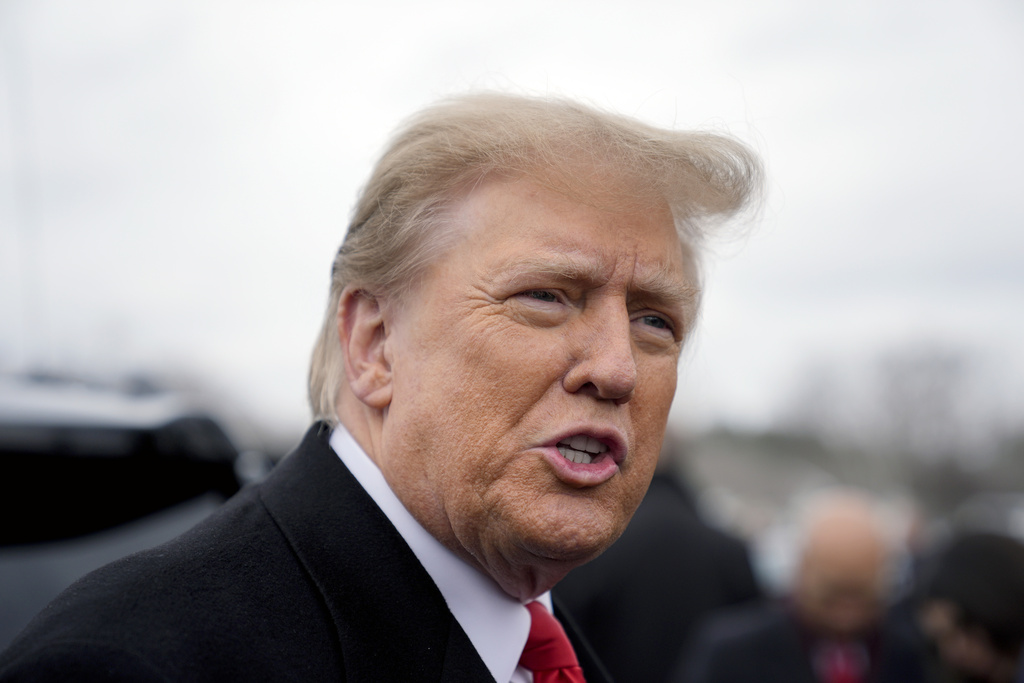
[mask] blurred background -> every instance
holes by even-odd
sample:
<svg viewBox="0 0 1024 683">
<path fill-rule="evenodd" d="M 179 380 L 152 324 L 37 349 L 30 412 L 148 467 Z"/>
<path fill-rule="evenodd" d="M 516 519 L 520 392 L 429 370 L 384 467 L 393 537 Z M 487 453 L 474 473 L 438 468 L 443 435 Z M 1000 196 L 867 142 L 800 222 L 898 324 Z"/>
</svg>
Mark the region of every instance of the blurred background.
<svg viewBox="0 0 1024 683">
<path fill-rule="evenodd" d="M 973 525 L 1024 535 L 1024 136 L 1024 5 L 1012 0 L 823 3 L 810 0 L 687 2 L 519 2 L 497 6 L 459 1 L 381 3 L 7 0 L 0 4 L 0 367 L 8 412 L 3 425 L 82 423 L 79 407 L 58 416 L 25 418 L 24 394 L 44 408 L 77 393 L 79 406 L 103 396 L 174 396 L 176 409 L 132 422 L 131 429 L 153 429 L 184 414 L 213 419 L 245 460 L 242 480 L 297 442 L 309 419 L 305 396 L 307 361 L 326 300 L 330 264 L 360 185 L 390 132 L 406 115 L 447 94 L 483 88 L 569 96 L 663 126 L 728 131 L 763 154 L 770 180 L 765 208 L 756 228 L 724 234 L 711 246 L 703 318 L 685 356 L 671 424 L 685 444 L 679 463 L 711 518 L 766 549 L 784 534 L 791 501 L 821 486 L 847 482 L 886 497 L 908 530 Z M 767 576 L 777 563 L 770 548 L 757 561 Z M 122 421 L 118 408 L 90 420 Z M 64 398 L 38 398 L 41 383 Z M 4 600 L 17 591 L 8 575 Z"/>
</svg>

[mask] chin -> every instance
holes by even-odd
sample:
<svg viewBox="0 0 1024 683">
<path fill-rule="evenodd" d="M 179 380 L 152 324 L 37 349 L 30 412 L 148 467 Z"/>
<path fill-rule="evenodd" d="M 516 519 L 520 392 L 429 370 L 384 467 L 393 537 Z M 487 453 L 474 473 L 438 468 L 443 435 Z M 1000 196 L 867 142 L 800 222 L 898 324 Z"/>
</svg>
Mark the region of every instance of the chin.
<svg viewBox="0 0 1024 683">
<path fill-rule="evenodd" d="M 608 527 L 599 532 L 591 525 L 584 534 L 583 529 L 565 524 L 556 525 L 549 522 L 540 530 L 534 526 L 525 533 L 516 533 L 525 529 L 510 528 L 504 536 L 505 540 L 516 539 L 510 545 L 502 544 L 493 547 L 498 552 L 489 557 L 502 559 L 488 566 L 486 570 L 507 593 L 522 600 L 531 599 L 552 588 L 572 570 L 594 559 L 617 539 L 621 529 Z"/>
<path fill-rule="evenodd" d="M 524 546 L 529 553 L 537 557 L 568 565 L 570 569 L 590 561 L 606 550 L 621 534 L 625 527 L 582 528 L 567 526 L 536 536 L 524 542 Z"/>
</svg>

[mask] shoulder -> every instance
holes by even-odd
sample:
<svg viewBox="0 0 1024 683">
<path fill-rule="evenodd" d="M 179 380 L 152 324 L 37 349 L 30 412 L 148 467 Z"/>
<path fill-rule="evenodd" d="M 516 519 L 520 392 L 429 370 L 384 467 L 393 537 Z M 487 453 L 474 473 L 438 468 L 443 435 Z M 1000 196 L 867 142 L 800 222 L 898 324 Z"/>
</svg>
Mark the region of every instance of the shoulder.
<svg viewBox="0 0 1024 683">
<path fill-rule="evenodd" d="M 690 683 L 752 683 L 764 680 L 801 680 L 800 641 L 794 626 L 783 608 L 774 604 L 759 604 L 725 611 L 704 623 L 679 661 L 675 680 Z"/>
<path fill-rule="evenodd" d="M 707 646 L 726 648 L 740 644 L 761 641 L 783 640 L 796 633 L 791 620 L 782 606 L 772 603 L 759 603 L 726 610 L 707 621 L 700 630 L 698 636 Z"/>
<path fill-rule="evenodd" d="M 42 612 L 0 658 L 0 681 L 8 671 L 29 671 L 42 666 L 58 652 L 65 661 L 78 657 L 83 666 L 114 659 L 125 667 L 159 671 L 168 681 L 283 680 L 444 680 L 426 672 L 473 669 L 465 664 L 473 650 L 451 646 L 451 633 L 458 627 L 438 590 L 396 530 L 331 451 L 321 429 L 312 428 L 297 451 L 286 457 L 262 484 L 241 491 L 204 522 L 169 543 L 110 564 L 77 582 Z"/>
<path fill-rule="evenodd" d="M 126 680 L 160 680 L 157 671 L 173 680 L 217 680 L 203 677 L 217 668 L 206 666 L 201 677 L 192 667 L 216 659 L 229 679 L 251 674 L 257 680 L 267 680 L 267 672 L 301 661 L 303 653 L 318 648 L 334 651 L 332 629 L 323 628 L 326 611 L 316 587 L 295 558 L 287 541 L 262 504 L 258 487 L 242 491 L 195 528 L 164 545 L 123 558 L 92 573 L 72 585 L 36 617 L 0 659 L 0 677 L 6 678 L 16 671 L 36 672 L 30 680 L 47 680 L 42 674 L 60 662 L 61 670 L 83 672 L 79 680 L 91 680 L 86 670 L 125 672 Z"/>
<path fill-rule="evenodd" d="M 51 643 L 45 645 L 45 656 L 39 656 L 43 646 L 22 652 L 0 670 L 0 678 L 4 681 L 63 681 L 72 680 L 83 683 L 102 681 L 110 683 L 170 683 L 168 679 L 152 663 L 136 653 L 105 643 L 82 638 Z"/>
<path fill-rule="evenodd" d="M 890 611 L 882 625 L 880 643 L 879 681 L 884 682 L 911 683 L 928 680 L 929 643 L 926 637 L 913 620 L 913 613 L 908 611 L 912 605 L 899 605 Z"/>
</svg>

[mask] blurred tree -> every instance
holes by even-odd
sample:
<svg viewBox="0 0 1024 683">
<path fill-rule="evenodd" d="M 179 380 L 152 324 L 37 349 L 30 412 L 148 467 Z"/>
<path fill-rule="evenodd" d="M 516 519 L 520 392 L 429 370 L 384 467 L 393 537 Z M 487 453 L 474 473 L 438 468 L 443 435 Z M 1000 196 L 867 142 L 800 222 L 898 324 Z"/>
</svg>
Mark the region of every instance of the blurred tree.
<svg viewBox="0 0 1024 683">
<path fill-rule="evenodd" d="M 860 362 L 809 361 L 779 412 L 778 431 L 818 438 L 832 456 L 832 462 L 820 454 L 816 462 L 843 480 L 876 488 L 900 487 L 913 491 L 930 510 L 947 512 L 982 490 L 1024 489 L 1024 432 L 1013 419 L 1006 419 L 1013 411 L 986 370 L 998 371 L 994 363 L 969 349 L 930 342 L 922 342 L 889 350 Z"/>
</svg>

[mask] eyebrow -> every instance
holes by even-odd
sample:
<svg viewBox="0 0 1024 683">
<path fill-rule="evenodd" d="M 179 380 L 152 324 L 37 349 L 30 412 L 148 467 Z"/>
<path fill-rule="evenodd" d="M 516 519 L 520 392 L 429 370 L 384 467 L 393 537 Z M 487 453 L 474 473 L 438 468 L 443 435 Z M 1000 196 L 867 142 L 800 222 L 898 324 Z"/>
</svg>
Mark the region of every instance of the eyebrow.
<svg viewBox="0 0 1024 683">
<path fill-rule="evenodd" d="M 552 276 L 559 280 L 570 282 L 580 282 L 598 285 L 605 282 L 607 278 L 596 263 L 581 254 L 581 258 L 575 258 L 571 255 L 559 253 L 541 256 L 525 257 L 514 260 L 498 270 L 497 274 L 502 277 L 508 277 L 510 282 L 514 283 L 521 277 L 536 273 Z M 652 271 L 635 273 L 629 289 L 636 298 L 669 305 L 690 306 L 700 297 L 700 288 L 694 284 L 677 280 L 674 276 L 670 275 L 667 268 L 662 268 Z"/>
</svg>

